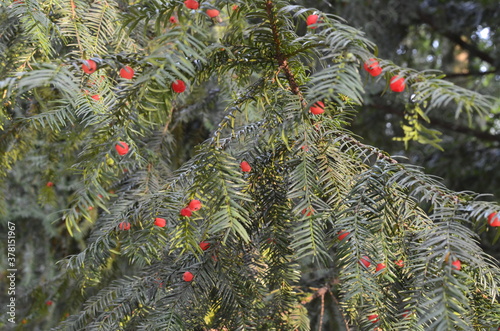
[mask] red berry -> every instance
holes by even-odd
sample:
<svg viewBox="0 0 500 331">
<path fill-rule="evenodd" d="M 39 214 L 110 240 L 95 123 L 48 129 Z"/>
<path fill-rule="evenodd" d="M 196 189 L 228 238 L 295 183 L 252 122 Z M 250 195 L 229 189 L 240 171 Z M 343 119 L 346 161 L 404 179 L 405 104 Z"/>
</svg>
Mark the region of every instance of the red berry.
<svg viewBox="0 0 500 331">
<path fill-rule="evenodd" d="M 452 261 L 452 268 L 458 271 L 459 270 L 461 270 L 461 261 L 457 259 L 457 261 L 456 259 L 453 263 Z"/>
<path fill-rule="evenodd" d="M 88 209 L 90 211 L 91 211 L 95 208 L 93 206 L 89 206 Z"/>
<path fill-rule="evenodd" d="M 209 17 L 212 18 L 216 17 L 220 14 L 219 10 L 215 9 L 208 9 L 206 12 Z"/>
<path fill-rule="evenodd" d="M 307 216 L 311 216 L 313 214 L 313 210 L 310 206 L 309 208 L 306 208 L 301 211 L 301 212 L 303 215 L 307 213 L 306 217 Z"/>
<path fill-rule="evenodd" d="M 131 226 L 129 222 L 124 221 L 124 222 L 119 223 L 119 229 L 122 230 L 129 230 Z"/>
<path fill-rule="evenodd" d="M 364 68 L 370 75 L 374 76 L 374 77 L 379 75 L 382 73 L 382 69 L 379 65 L 379 63 L 376 59 L 372 58 L 370 58 L 367 63 L 364 64 Z"/>
<path fill-rule="evenodd" d="M 390 83 L 390 89 L 394 92 L 403 92 L 405 88 L 405 81 L 404 77 L 396 76 L 395 76 L 391 78 Z"/>
<path fill-rule="evenodd" d="M 240 167 L 243 172 L 250 172 L 252 168 L 251 167 L 248 162 L 244 161 L 243 160 L 240 164 Z"/>
<path fill-rule="evenodd" d="M 492 212 L 494 213 L 489 214 L 488 218 L 488 222 L 490 226 L 495 227 L 496 227 L 500 226 L 500 218 L 497 212 Z"/>
<path fill-rule="evenodd" d="M 85 63 L 82 64 L 82 70 L 87 74 L 91 74 L 97 70 L 97 65 L 95 61 L 91 60 L 86 60 Z"/>
<path fill-rule="evenodd" d="M 232 8 L 233 11 L 235 11 L 239 9 L 239 6 L 237 5 L 233 5 Z"/>
<path fill-rule="evenodd" d="M 193 0 L 187 0 L 185 1 L 184 2 L 185 6 L 189 9 L 198 9 L 199 7 L 199 3 L 197 1 Z"/>
<path fill-rule="evenodd" d="M 186 84 L 181 80 L 177 80 L 171 84 L 171 87 L 173 91 L 177 93 L 181 93 L 185 91 L 186 87 Z"/>
<path fill-rule="evenodd" d="M 316 29 L 316 27 L 314 26 L 309 26 L 315 24 L 316 24 L 318 20 L 319 16 L 317 15 L 312 14 L 307 17 L 306 23 L 308 27 L 312 29 Z"/>
<path fill-rule="evenodd" d="M 50 181 L 46 183 L 46 186 L 49 187 L 53 187 L 54 185 L 54 183 Z"/>
<path fill-rule="evenodd" d="M 399 261 L 395 261 L 396 266 L 397 266 L 401 268 L 405 267 L 404 266 L 404 261 L 402 260 L 397 260 Z"/>
<path fill-rule="evenodd" d="M 97 101 L 100 100 L 100 96 L 96 94 L 97 95 L 92 95 L 91 98 Z"/>
<path fill-rule="evenodd" d="M 182 209 L 181 208 L 180 215 L 184 216 L 189 217 L 192 215 L 192 211 L 187 207 Z"/>
<path fill-rule="evenodd" d="M 371 263 L 370 264 L 369 258 L 368 256 L 364 256 L 358 261 L 367 268 L 370 267 Z"/>
<path fill-rule="evenodd" d="M 383 263 L 378 263 L 380 264 L 377 264 L 376 268 L 376 272 L 380 272 L 378 271 L 382 270 L 386 268 L 386 265 Z"/>
<path fill-rule="evenodd" d="M 405 318 L 409 316 L 410 315 L 410 311 L 407 310 L 403 312 L 402 317 Z"/>
<path fill-rule="evenodd" d="M 171 16 L 169 20 L 170 22 L 171 23 L 176 24 L 178 23 L 178 19 L 174 16 Z"/>
<path fill-rule="evenodd" d="M 134 69 L 129 66 L 125 66 L 124 68 L 120 69 L 120 73 L 119 73 L 122 78 L 128 79 L 132 79 L 134 75 Z"/>
<path fill-rule="evenodd" d="M 192 211 L 199 211 L 197 210 L 201 209 L 202 203 L 198 200 L 195 199 L 190 201 L 187 208 L 188 208 Z"/>
<path fill-rule="evenodd" d="M 375 323 L 379 321 L 378 316 L 380 315 L 376 314 L 373 314 L 368 316 L 368 320 L 372 321 L 372 323 Z"/>
<path fill-rule="evenodd" d="M 342 232 L 342 231 L 338 233 L 338 239 L 341 241 L 350 234 L 350 233 L 346 231 L 344 232 Z"/>
<path fill-rule="evenodd" d="M 188 271 L 183 274 L 183 280 L 187 282 L 191 282 L 193 280 L 194 276 L 191 272 Z"/>
<path fill-rule="evenodd" d="M 204 251 L 205 251 L 210 247 L 210 243 L 203 241 L 204 242 L 200 242 L 199 247 Z"/>
<path fill-rule="evenodd" d="M 155 218 L 154 224 L 159 227 L 165 227 L 166 225 L 166 220 L 162 218 Z"/>
<path fill-rule="evenodd" d="M 115 145 L 115 148 L 119 155 L 123 156 L 123 155 L 127 154 L 129 150 L 129 145 L 125 142 L 121 141 Z"/>
<path fill-rule="evenodd" d="M 53 303 L 53 301 L 49 300 L 48 299 L 45 303 L 46 305 L 51 306 Z"/>
<path fill-rule="evenodd" d="M 325 107 L 323 102 L 321 101 L 319 101 L 315 103 L 314 106 L 310 107 L 310 112 L 315 115 L 321 114 L 324 113 L 324 107 Z"/>
</svg>

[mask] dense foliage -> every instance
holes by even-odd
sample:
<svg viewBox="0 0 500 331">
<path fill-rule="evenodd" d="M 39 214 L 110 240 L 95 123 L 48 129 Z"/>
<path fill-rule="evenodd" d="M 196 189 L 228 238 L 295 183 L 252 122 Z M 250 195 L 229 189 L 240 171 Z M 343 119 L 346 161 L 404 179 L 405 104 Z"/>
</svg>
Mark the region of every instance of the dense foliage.
<svg viewBox="0 0 500 331">
<path fill-rule="evenodd" d="M 498 241 L 497 205 L 472 192 L 455 192 L 406 161 L 365 143 L 349 130 L 350 123 L 357 123 L 375 98 L 392 102 L 405 119 L 400 126 L 400 147 L 415 142 L 442 149 L 439 133 L 428 122 L 432 115 L 451 111 L 460 119 L 487 119 L 498 106 L 496 98 L 450 83 L 440 71 L 405 68 L 379 55 L 376 44 L 337 15 L 281 0 L 230 1 L 54 1 L 15 1 L 0 8 L 0 173 L 3 196 L 0 216 L 2 231 L 15 223 L 17 279 L 15 324 L 2 319 L 2 327 L 67 330 L 297 330 L 322 329 L 480 330 L 498 328 L 500 319 L 500 270 L 497 259 L 483 250 L 480 240 Z"/>
</svg>

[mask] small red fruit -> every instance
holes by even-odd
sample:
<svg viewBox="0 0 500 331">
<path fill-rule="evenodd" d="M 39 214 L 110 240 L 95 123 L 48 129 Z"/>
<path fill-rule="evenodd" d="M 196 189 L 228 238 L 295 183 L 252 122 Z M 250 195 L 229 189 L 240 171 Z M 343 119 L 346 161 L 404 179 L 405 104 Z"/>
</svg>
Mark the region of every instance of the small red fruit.
<svg viewBox="0 0 500 331">
<path fill-rule="evenodd" d="M 364 68 L 370 75 L 374 76 L 374 77 L 379 75 L 382 73 L 382 69 L 379 65 L 379 62 L 374 58 L 370 58 L 367 63 L 364 64 Z"/>
<path fill-rule="evenodd" d="M 404 77 L 396 76 L 395 76 L 391 78 L 390 83 L 390 89 L 394 92 L 403 92 L 405 88 L 405 81 Z"/>
<path fill-rule="evenodd" d="M 194 276 L 191 272 L 188 271 L 183 274 L 183 280 L 186 282 L 191 282 L 193 280 Z"/>
<path fill-rule="evenodd" d="M 54 183 L 50 181 L 46 183 L 46 186 L 49 187 L 53 187 L 54 185 Z"/>
<path fill-rule="evenodd" d="M 125 142 L 121 141 L 115 145 L 115 148 L 119 155 L 123 156 L 123 155 L 127 154 L 129 150 L 129 145 Z"/>
<path fill-rule="evenodd" d="M 171 16 L 169 20 L 170 22 L 171 23 L 176 24 L 178 23 L 178 19 L 174 16 Z"/>
<path fill-rule="evenodd" d="M 397 260 L 399 261 L 395 261 L 396 266 L 397 266 L 401 268 L 405 267 L 404 266 L 404 261 L 402 260 Z"/>
<path fill-rule="evenodd" d="M 212 18 L 216 17 L 220 14 L 219 10 L 215 9 L 208 9 L 206 12 L 209 17 Z"/>
<path fill-rule="evenodd" d="M 407 310 L 403 312 L 402 317 L 405 318 L 409 316 L 410 315 L 410 311 Z"/>
<path fill-rule="evenodd" d="M 494 213 L 489 214 L 488 218 L 488 222 L 490 226 L 495 227 L 496 227 L 500 226 L 500 218 L 497 212 L 492 212 Z"/>
<path fill-rule="evenodd" d="M 204 251 L 205 251 L 210 247 L 210 243 L 203 241 L 204 242 L 200 242 L 199 247 Z"/>
<path fill-rule="evenodd" d="M 202 203 L 198 200 L 195 199 L 190 201 L 187 208 L 188 208 L 192 211 L 199 211 L 197 210 L 201 209 Z"/>
<path fill-rule="evenodd" d="M 96 94 L 97 95 L 92 95 L 91 98 L 97 101 L 100 100 L 100 96 Z"/>
<path fill-rule="evenodd" d="M 82 64 L 82 70 L 87 74 L 91 74 L 97 70 L 97 65 L 95 61 L 91 60 L 86 60 L 85 63 Z"/>
<path fill-rule="evenodd" d="M 369 320 L 373 323 L 377 323 L 379 320 L 378 316 L 380 315 L 377 314 L 373 314 L 368 316 L 368 320 Z"/>
<path fill-rule="evenodd" d="M 122 78 L 128 79 L 132 79 L 134 75 L 134 69 L 129 66 L 125 66 L 124 68 L 120 69 L 120 73 L 119 73 Z"/>
<path fill-rule="evenodd" d="M 459 270 L 461 270 L 461 261 L 457 259 L 457 261 L 456 259 L 453 263 L 452 261 L 452 268 L 458 271 Z"/>
<path fill-rule="evenodd" d="M 185 6 L 189 9 L 198 9 L 199 7 L 199 3 L 197 1 L 193 0 L 187 0 L 185 1 L 184 2 Z"/>
<path fill-rule="evenodd" d="M 306 216 L 311 216 L 313 214 L 313 210 L 310 206 L 309 208 L 306 208 L 301 211 L 301 212 L 303 215 L 306 214 Z"/>
<path fill-rule="evenodd" d="M 154 224 L 159 227 L 165 227 L 166 225 L 166 220 L 162 218 L 155 218 Z"/>
<path fill-rule="evenodd" d="M 180 215 L 183 216 L 190 217 L 192 215 L 192 211 L 187 207 L 182 209 L 181 208 Z"/>
<path fill-rule="evenodd" d="M 314 14 L 307 16 L 307 18 L 306 23 L 308 27 L 308 28 L 315 29 L 317 28 L 314 26 L 310 26 L 317 23 L 319 16 Z"/>
<path fill-rule="evenodd" d="M 53 303 L 53 301 L 49 300 L 48 299 L 45 303 L 46 305 L 51 306 Z"/>
<path fill-rule="evenodd" d="M 321 101 L 319 101 L 315 103 L 314 106 L 310 107 L 310 112 L 315 115 L 321 114 L 324 113 L 324 107 L 325 107 L 323 102 Z"/>
<path fill-rule="evenodd" d="M 370 267 L 371 263 L 370 264 L 369 258 L 368 256 L 364 256 L 358 261 L 367 268 Z"/>
<path fill-rule="evenodd" d="M 342 232 L 342 231 L 338 233 L 338 239 L 341 241 L 350 234 L 350 233 L 346 231 L 344 232 Z"/>
<path fill-rule="evenodd" d="M 386 265 L 384 263 L 381 263 L 377 264 L 376 268 L 376 272 L 378 272 L 386 268 Z"/>
<path fill-rule="evenodd" d="M 129 230 L 131 226 L 129 222 L 124 221 L 124 222 L 119 223 L 119 229 L 122 230 Z"/>
<path fill-rule="evenodd" d="M 239 6 L 237 5 L 233 5 L 232 8 L 233 11 L 235 11 L 239 9 Z"/>
<path fill-rule="evenodd" d="M 243 172 L 250 172 L 252 168 L 251 167 L 247 161 L 243 161 L 240 163 L 240 167 Z"/>
<path fill-rule="evenodd" d="M 186 84 L 181 80 L 177 80 L 171 84 L 171 87 L 173 91 L 177 93 L 181 93 L 185 91 L 186 89 Z"/>
</svg>

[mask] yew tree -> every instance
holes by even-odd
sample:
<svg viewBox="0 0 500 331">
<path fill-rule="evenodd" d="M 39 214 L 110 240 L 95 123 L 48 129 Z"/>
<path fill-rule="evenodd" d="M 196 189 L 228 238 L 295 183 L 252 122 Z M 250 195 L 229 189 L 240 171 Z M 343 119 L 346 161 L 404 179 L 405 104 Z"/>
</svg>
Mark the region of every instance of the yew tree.
<svg viewBox="0 0 500 331">
<path fill-rule="evenodd" d="M 500 325 L 500 262 L 484 252 L 479 235 L 487 231 L 494 242 L 500 238 L 500 207 L 483 194 L 452 191 L 422 169 L 366 143 L 348 128 L 366 101 L 365 86 L 374 84 L 384 88 L 380 96 L 403 103 L 401 145 L 414 141 L 440 148 L 437 132 L 429 124 L 429 114 L 453 108 L 457 117 L 488 116 L 498 100 L 452 84 L 437 70 L 418 71 L 379 57 L 376 45 L 339 16 L 282 0 L 144 1 L 29 0 L 4 2 L 0 9 L 0 174 L 2 233 L 10 222 L 16 223 L 17 313 L 15 324 L 2 319 L 0 326 L 23 329 L 86 330 L 392 330 L 496 330 Z"/>
</svg>

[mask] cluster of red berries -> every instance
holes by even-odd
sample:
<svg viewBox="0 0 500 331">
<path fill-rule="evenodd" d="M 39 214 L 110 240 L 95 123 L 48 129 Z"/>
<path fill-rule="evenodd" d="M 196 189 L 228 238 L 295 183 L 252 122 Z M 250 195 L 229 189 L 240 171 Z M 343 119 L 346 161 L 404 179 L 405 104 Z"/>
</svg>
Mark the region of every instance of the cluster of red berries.
<svg viewBox="0 0 500 331">
<path fill-rule="evenodd" d="M 200 201 L 195 199 L 189 202 L 188 206 L 184 207 L 186 208 L 181 209 L 180 214 L 182 216 L 188 217 L 192 216 L 192 212 L 197 211 L 200 209 L 201 209 L 202 205 Z"/>
<path fill-rule="evenodd" d="M 378 61 L 373 58 L 369 58 L 368 62 L 364 63 L 364 68 L 371 76 L 375 77 L 381 74 L 383 70 L 380 66 Z M 402 92 L 404 91 L 406 86 L 405 82 L 405 78 L 397 75 L 393 76 L 390 80 L 390 89 L 394 92 Z"/>
<path fill-rule="evenodd" d="M 120 230 L 125 231 L 130 230 L 131 226 L 131 225 L 129 222 L 125 221 L 121 222 L 120 222 L 118 226 Z M 160 227 L 165 227 L 166 225 L 166 220 L 162 218 L 158 217 L 154 219 L 154 225 Z"/>
<path fill-rule="evenodd" d="M 371 266 L 370 258 L 367 256 L 363 256 L 358 262 L 367 268 Z M 385 270 L 386 268 L 387 267 L 385 263 L 378 263 L 376 267 L 376 272 L 379 272 Z M 394 261 L 394 262 L 398 267 L 403 268 L 404 264 L 403 260 L 397 260 L 399 261 Z M 345 232 L 339 235 L 339 240 L 341 240 L 345 238 L 349 233 Z"/>
<path fill-rule="evenodd" d="M 183 273 L 183 280 L 186 282 L 190 282 L 194 279 L 194 275 L 191 272 L 187 271 Z M 199 243 L 199 247 L 204 251 L 205 251 L 210 247 L 210 243 L 206 242 L 207 241 L 203 241 Z"/>
<path fill-rule="evenodd" d="M 82 70 L 87 74 L 91 74 L 95 72 L 98 68 L 97 63 L 93 60 L 90 59 L 85 61 L 82 65 Z M 120 77 L 127 79 L 132 79 L 135 73 L 134 69 L 129 66 L 124 66 L 126 67 L 121 68 L 119 72 Z"/>
<path fill-rule="evenodd" d="M 184 1 L 184 6 L 185 4 L 186 8 L 195 10 L 199 8 L 199 4 L 198 1 L 194 0 L 188 0 Z M 206 12 L 208 16 L 212 18 L 216 17 L 220 14 L 219 10 L 215 9 L 208 9 Z M 234 7 L 233 5 L 233 9 L 234 11 Z"/>
<path fill-rule="evenodd" d="M 375 77 L 382 73 L 382 69 L 379 64 L 378 60 L 372 58 L 367 61 L 369 62 L 364 63 L 364 69 L 371 75 Z M 406 86 L 404 77 L 396 76 L 391 77 L 390 83 L 390 87 L 392 91 L 397 92 L 403 92 Z M 307 16 L 306 23 L 309 29 L 316 29 L 316 24 L 318 23 L 319 15 L 314 14 Z M 311 107 L 311 111 L 313 114 L 320 114 L 324 111 L 318 109 L 325 108 L 324 107 L 315 107 L 313 111 L 313 107 Z M 317 113 L 313 112 L 316 111 L 321 111 Z"/>
<path fill-rule="evenodd" d="M 82 70 L 87 74 L 91 74 L 95 72 L 98 68 L 97 63 L 93 60 L 90 59 L 85 61 L 82 65 Z M 121 68 L 119 72 L 120 77 L 127 79 L 133 79 L 135 72 L 133 68 L 129 66 L 124 66 L 126 67 Z M 177 93 L 183 93 L 186 89 L 186 84 L 181 80 L 177 80 L 171 84 L 172 90 Z M 170 19 L 171 22 L 176 23 L 178 22 L 176 18 L 172 16 Z M 97 95 L 93 95 L 92 98 L 95 100 L 99 100 L 101 96 Z"/>
</svg>

